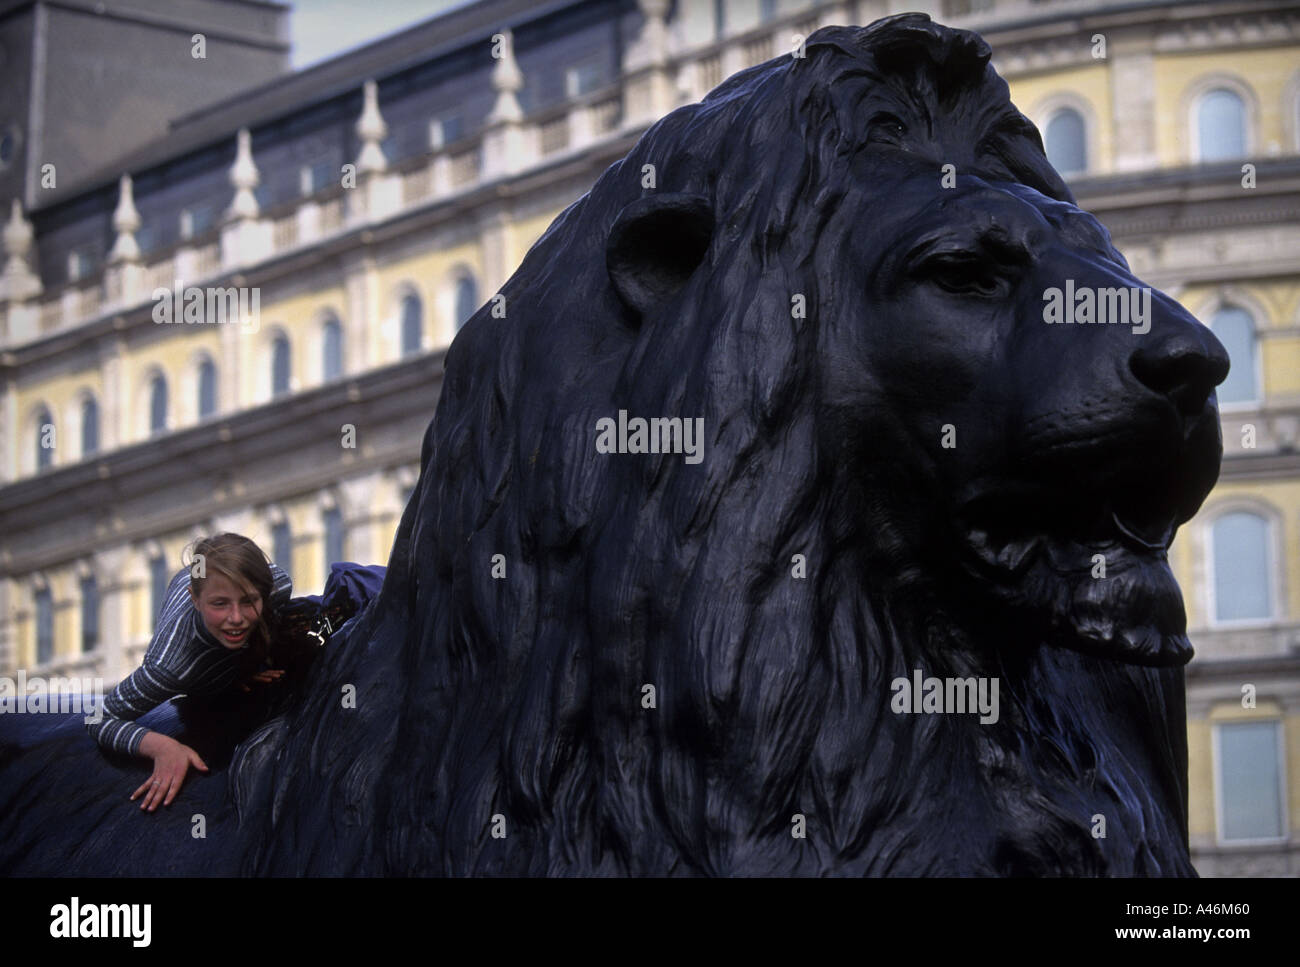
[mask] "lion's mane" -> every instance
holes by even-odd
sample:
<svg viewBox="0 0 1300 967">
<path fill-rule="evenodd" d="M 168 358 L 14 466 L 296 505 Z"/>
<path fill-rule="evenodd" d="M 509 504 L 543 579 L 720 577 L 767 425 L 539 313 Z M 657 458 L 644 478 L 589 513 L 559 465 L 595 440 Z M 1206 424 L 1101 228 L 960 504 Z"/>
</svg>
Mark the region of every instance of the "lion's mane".
<svg viewBox="0 0 1300 967">
<path fill-rule="evenodd" d="M 670 113 L 552 224 L 504 287 L 505 317 L 484 306 L 449 348 L 442 398 L 423 443 L 421 479 L 401 521 L 382 595 L 318 661 L 296 707 L 245 743 L 232 771 L 244 873 L 810 874 L 1188 873 L 1182 670 L 1140 668 L 1043 647 L 997 647 L 945 604 L 941 580 L 914 555 L 872 479 L 845 473 L 836 415 L 819 404 L 819 362 L 840 327 L 872 325 L 852 312 L 852 267 L 837 263 L 845 232 L 871 230 L 840 205 L 860 146 L 857 104 L 870 86 L 907 72 L 920 99 L 970 100 L 972 120 L 988 108 L 975 91 L 1006 91 L 980 38 L 906 14 L 863 28 L 822 28 L 808 40 L 805 58 L 783 57 L 735 75 L 702 101 Z M 610 282 L 606 245 L 624 208 L 659 191 L 704 199 L 712 220 L 699 262 L 658 311 L 638 320 Z M 893 714 L 889 682 L 919 667 L 931 675 L 998 675 L 1003 713 L 996 725 L 976 725 L 966 716 Z M 703 417 L 705 456 L 597 454 L 596 423 L 617 415 Z M 1002 151 L 1009 175 L 1051 197 L 1073 201 L 1032 136 Z M 791 292 L 806 297 L 807 318 L 791 316 Z M 339 707 L 341 686 L 356 687 L 356 708 Z M 807 579 L 791 577 L 794 555 L 806 556 Z M 650 235 L 643 244 L 671 249 L 678 240 Z M 791 836 L 795 815 L 805 817 L 807 838 Z M 655 189 L 641 187 L 646 165 L 654 165 Z"/>
</svg>

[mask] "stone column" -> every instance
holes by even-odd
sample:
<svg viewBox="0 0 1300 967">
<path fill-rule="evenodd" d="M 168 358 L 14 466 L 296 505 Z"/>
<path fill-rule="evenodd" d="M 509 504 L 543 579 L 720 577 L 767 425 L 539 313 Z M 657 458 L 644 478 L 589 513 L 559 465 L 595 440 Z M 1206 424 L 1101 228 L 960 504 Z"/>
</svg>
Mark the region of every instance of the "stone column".
<svg viewBox="0 0 1300 967">
<path fill-rule="evenodd" d="M 488 303 L 505 282 L 516 267 L 516 260 L 510 234 L 511 220 L 507 212 L 498 207 L 483 213 L 479 223 L 480 245 L 482 256 L 482 289 L 479 294 L 481 303 Z"/>
<path fill-rule="evenodd" d="M 125 341 L 121 335 L 116 334 L 103 338 L 99 346 L 100 370 L 102 387 L 100 421 L 100 452 L 108 452 L 122 445 L 130 438 L 129 415 L 129 403 L 124 375 Z"/>
<path fill-rule="evenodd" d="M 0 382 L 0 482 L 6 482 L 17 479 L 20 474 L 20 433 L 16 385 L 13 377 L 5 377 Z"/>
<path fill-rule="evenodd" d="M 129 614 L 127 597 L 131 590 L 131 583 L 127 577 L 127 561 L 129 550 L 121 544 L 94 552 L 92 556 L 92 566 L 100 597 L 100 624 L 101 630 L 99 674 L 103 676 L 106 689 L 133 670 L 125 654 L 126 641 L 129 634 Z"/>
<path fill-rule="evenodd" d="M 1099 173 L 1151 170 L 1158 167 L 1155 139 L 1155 79 L 1154 60 L 1149 37 L 1108 37 L 1107 56 L 1110 63 L 1111 79 L 1114 157 L 1112 170 L 1111 159 L 1095 159 Z M 1102 140 L 1098 137 L 1098 151 Z"/>
</svg>

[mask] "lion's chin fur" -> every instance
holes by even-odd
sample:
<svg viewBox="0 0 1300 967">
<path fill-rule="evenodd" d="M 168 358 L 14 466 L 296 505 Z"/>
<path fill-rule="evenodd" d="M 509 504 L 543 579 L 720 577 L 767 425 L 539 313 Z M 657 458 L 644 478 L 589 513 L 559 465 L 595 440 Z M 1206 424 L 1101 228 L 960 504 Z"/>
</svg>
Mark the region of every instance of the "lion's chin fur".
<svg viewBox="0 0 1300 967">
<path fill-rule="evenodd" d="M 1104 546 L 1105 554 L 1096 554 L 1097 548 L 1054 537 L 1040 536 L 1029 546 L 1027 541 L 1003 551 L 1004 558 L 1015 554 L 1016 566 L 993 569 L 967 566 L 964 579 L 976 587 L 975 597 L 989 599 L 1005 622 L 1015 628 L 1060 647 L 1136 665 L 1157 667 L 1186 665 L 1194 653 L 1186 632 L 1186 619 L 1181 592 L 1164 552 L 1138 553 L 1115 544 Z"/>
</svg>

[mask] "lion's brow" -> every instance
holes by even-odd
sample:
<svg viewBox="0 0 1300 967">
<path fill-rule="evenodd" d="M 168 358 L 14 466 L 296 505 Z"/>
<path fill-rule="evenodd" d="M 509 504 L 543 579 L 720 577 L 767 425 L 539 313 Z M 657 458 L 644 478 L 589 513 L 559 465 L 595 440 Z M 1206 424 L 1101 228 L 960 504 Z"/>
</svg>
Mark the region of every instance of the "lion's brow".
<svg viewBox="0 0 1300 967">
<path fill-rule="evenodd" d="M 977 143 L 977 152 L 983 152 L 995 141 L 1016 137 L 1029 137 L 1031 141 L 1037 130 L 1030 120 L 1016 110 L 999 114 L 988 126 L 986 130 Z"/>
</svg>

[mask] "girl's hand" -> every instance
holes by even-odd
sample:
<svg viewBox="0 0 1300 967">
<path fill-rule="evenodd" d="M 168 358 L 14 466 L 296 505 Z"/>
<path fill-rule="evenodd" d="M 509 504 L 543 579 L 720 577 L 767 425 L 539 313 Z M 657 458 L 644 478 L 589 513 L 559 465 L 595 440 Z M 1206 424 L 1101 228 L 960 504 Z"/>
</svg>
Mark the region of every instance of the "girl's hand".
<svg viewBox="0 0 1300 967">
<path fill-rule="evenodd" d="M 253 674 L 243 681 L 239 683 L 239 687 L 245 692 L 249 692 L 252 690 L 246 682 L 271 683 L 277 681 L 285 674 L 284 670 L 264 670 Z"/>
<path fill-rule="evenodd" d="M 165 743 L 160 743 L 158 751 L 153 754 L 154 770 L 150 778 L 131 795 L 131 801 L 144 794 L 141 810 L 155 811 L 158 804 L 169 805 L 180 790 L 190 765 L 207 772 L 208 768 L 195 750 L 169 737 Z"/>
</svg>

